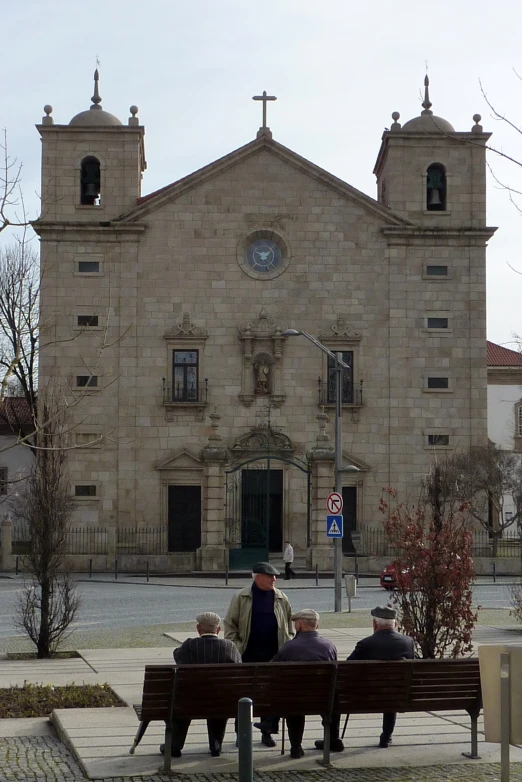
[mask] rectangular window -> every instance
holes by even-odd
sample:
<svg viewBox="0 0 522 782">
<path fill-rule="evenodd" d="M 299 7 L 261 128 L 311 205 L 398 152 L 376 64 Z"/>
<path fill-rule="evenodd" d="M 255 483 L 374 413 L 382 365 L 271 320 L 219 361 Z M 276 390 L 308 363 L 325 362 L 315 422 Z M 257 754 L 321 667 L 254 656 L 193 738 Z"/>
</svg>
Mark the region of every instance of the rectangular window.
<svg viewBox="0 0 522 782">
<path fill-rule="evenodd" d="M 176 402 L 197 402 L 199 397 L 198 388 L 199 351 L 195 350 L 189 351 L 173 350 L 173 380 L 172 397 L 171 401 Z"/>
<path fill-rule="evenodd" d="M 439 317 L 427 317 L 427 329 L 448 329 L 448 317 L 443 318 Z"/>
<path fill-rule="evenodd" d="M 77 387 L 98 387 L 98 377 L 94 375 L 81 375 L 76 377 L 76 383 Z"/>
<path fill-rule="evenodd" d="M 8 468 L 3 465 L 0 469 L 0 496 L 4 496 L 7 495 L 8 479 Z"/>
<path fill-rule="evenodd" d="M 96 485 L 75 485 L 75 497 L 95 497 L 97 493 L 97 489 Z"/>
<path fill-rule="evenodd" d="M 80 432 L 82 433 L 76 433 L 75 438 L 75 442 L 76 446 L 83 447 L 99 447 L 101 443 L 100 434 L 94 433 L 92 432 L 86 433 Z"/>
<path fill-rule="evenodd" d="M 426 265 L 426 276 L 448 276 L 448 265 Z"/>
<path fill-rule="evenodd" d="M 349 366 L 349 369 L 343 369 L 342 376 L 342 403 L 347 404 L 354 404 L 353 371 L 353 351 L 341 351 L 341 357 L 343 362 Z M 327 372 L 328 370 L 327 387 L 327 403 L 336 403 L 336 376 L 335 363 L 334 359 L 328 357 Z"/>
<path fill-rule="evenodd" d="M 99 319 L 97 315 L 77 315 L 77 326 L 87 326 L 96 327 L 99 325 L 98 322 Z"/>
<path fill-rule="evenodd" d="M 78 272 L 83 273 L 100 273 L 100 261 L 78 261 Z"/>
<path fill-rule="evenodd" d="M 516 409 L 517 410 L 516 419 L 516 436 L 521 437 L 522 437 L 522 403 L 520 403 Z"/>
<path fill-rule="evenodd" d="M 428 446 L 449 446 L 449 435 L 443 434 L 428 434 Z"/>
<path fill-rule="evenodd" d="M 449 377 L 427 377 L 427 385 L 428 389 L 449 389 Z"/>
</svg>

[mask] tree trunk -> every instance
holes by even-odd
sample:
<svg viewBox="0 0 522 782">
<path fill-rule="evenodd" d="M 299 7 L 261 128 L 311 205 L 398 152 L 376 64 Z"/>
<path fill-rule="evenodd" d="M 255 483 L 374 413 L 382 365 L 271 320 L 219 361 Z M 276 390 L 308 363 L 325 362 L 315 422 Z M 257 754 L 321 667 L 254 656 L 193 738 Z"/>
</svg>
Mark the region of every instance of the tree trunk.
<svg viewBox="0 0 522 782">
<path fill-rule="evenodd" d="M 496 558 L 498 553 L 498 547 L 500 535 L 499 531 L 495 530 L 493 530 L 492 539 L 492 554 L 493 558 Z"/>
<path fill-rule="evenodd" d="M 37 659 L 49 658 L 51 654 L 50 650 L 49 621 L 51 593 L 51 582 L 49 578 L 44 578 L 41 584 L 41 603 L 40 626 L 37 648 Z"/>
</svg>

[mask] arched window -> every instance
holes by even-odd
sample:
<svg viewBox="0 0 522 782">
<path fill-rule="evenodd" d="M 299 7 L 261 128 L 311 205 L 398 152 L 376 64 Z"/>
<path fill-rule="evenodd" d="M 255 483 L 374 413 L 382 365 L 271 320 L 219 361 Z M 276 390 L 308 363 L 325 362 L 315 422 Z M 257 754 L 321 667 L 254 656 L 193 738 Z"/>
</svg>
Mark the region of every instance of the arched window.
<svg viewBox="0 0 522 782">
<path fill-rule="evenodd" d="M 442 164 L 436 163 L 429 166 L 427 170 L 426 208 L 430 211 L 446 211 L 446 171 Z"/>
<path fill-rule="evenodd" d="M 88 156 L 83 159 L 81 163 L 81 174 L 80 178 L 81 190 L 81 205 L 100 205 L 100 199 L 101 180 L 100 171 L 100 163 L 96 157 Z"/>
</svg>

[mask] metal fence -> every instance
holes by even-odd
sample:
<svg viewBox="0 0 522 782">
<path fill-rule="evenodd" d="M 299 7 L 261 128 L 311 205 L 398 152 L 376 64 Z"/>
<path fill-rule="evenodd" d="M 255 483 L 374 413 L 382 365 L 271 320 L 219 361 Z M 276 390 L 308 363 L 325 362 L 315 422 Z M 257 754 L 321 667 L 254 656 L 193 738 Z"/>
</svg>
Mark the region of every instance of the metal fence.
<svg viewBox="0 0 522 782">
<path fill-rule="evenodd" d="M 167 553 L 167 530 L 162 528 L 152 527 L 120 527 L 116 529 L 116 545 L 118 553 L 140 555 L 144 554 L 159 555 Z"/>
<path fill-rule="evenodd" d="M 522 539 L 518 530 L 507 529 L 495 544 L 492 538 L 486 530 L 475 530 L 473 534 L 472 557 L 522 558 Z M 385 557 L 392 559 L 398 556 L 400 552 L 399 548 L 392 546 L 389 542 L 383 529 L 371 528 L 360 531 L 360 541 L 356 548 L 359 556 Z"/>
<path fill-rule="evenodd" d="M 74 554 L 106 555 L 108 552 L 108 538 L 109 534 L 106 528 L 88 527 L 76 527 L 68 529 L 67 538 L 67 554 Z"/>
</svg>

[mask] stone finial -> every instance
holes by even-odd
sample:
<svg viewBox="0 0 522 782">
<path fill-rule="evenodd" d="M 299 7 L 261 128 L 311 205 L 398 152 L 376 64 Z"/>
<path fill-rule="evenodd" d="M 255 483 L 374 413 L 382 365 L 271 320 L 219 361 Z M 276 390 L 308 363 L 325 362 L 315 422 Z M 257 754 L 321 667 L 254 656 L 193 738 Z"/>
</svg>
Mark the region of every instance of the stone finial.
<svg viewBox="0 0 522 782">
<path fill-rule="evenodd" d="M 102 110 L 101 103 L 101 98 L 99 94 L 99 72 L 96 67 L 94 74 L 94 93 L 91 99 L 92 100 L 92 104 L 90 108 L 92 110 Z"/>
<path fill-rule="evenodd" d="M 128 118 L 128 125 L 131 126 L 139 126 L 139 120 L 137 116 L 138 111 L 138 107 L 135 105 L 131 105 L 129 110 L 132 116 Z"/>
<path fill-rule="evenodd" d="M 390 131 L 396 131 L 400 130 L 402 126 L 398 121 L 400 117 L 400 113 L 396 111 L 394 111 L 391 116 L 394 121 L 393 122 L 390 128 Z"/>
<path fill-rule="evenodd" d="M 432 104 L 429 97 L 429 78 L 427 74 L 426 75 L 424 81 L 425 92 L 424 93 L 424 100 L 422 103 L 424 110 L 421 114 L 427 114 L 432 115 L 433 113 L 431 109 Z"/>
<path fill-rule="evenodd" d="M 481 115 L 479 114 L 474 114 L 473 117 L 475 124 L 471 129 L 472 134 L 473 133 L 482 133 L 483 131 L 483 127 L 480 123 L 481 119 Z"/>
<path fill-rule="evenodd" d="M 45 115 L 47 115 L 42 118 L 42 125 L 53 125 L 54 121 L 51 115 L 53 108 L 50 104 L 46 104 L 43 109 L 45 113 Z"/>
</svg>

